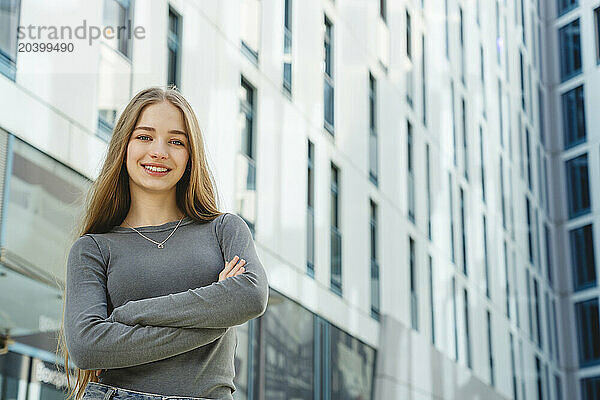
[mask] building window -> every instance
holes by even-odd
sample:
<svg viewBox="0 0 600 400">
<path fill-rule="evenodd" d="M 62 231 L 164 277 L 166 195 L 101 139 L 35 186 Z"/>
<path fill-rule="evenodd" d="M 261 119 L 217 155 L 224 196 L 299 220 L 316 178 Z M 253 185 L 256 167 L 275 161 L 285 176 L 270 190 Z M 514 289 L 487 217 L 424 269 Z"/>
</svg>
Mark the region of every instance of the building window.
<svg viewBox="0 0 600 400">
<path fill-rule="evenodd" d="M 457 150 L 456 130 L 455 99 L 455 89 L 454 80 L 451 79 L 450 84 L 450 96 L 452 125 L 453 145 L 453 160 L 454 166 L 457 166 L 457 156 L 458 148 Z"/>
<path fill-rule="evenodd" d="M 520 76 L 521 96 L 521 102 L 522 110 L 525 111 L 525 85 L 524 66 L 523 53 L 520 49 Z"/>
<path fill-rule="evenodd" d="M 410 121 L 406 121 L 406 145 L 408 169 L 407 175 L 408 185 L 408 218 L 414 225 L 415 221 L 415 181 L 413 161 L 413 152 L 412 129 L 412 125 Z"/>
<path fill-rule="evenodd" d="M 115 109 L 98 109 L 98 136 L 107 142 L 110 141 L 116 120 L 116 116 L 117 112 Z"/>
<path fill-rule="evenodd" d="M 370 227 L 371 261 L 371 317 L 377 320 L 380 318 L 380 292 L 379 269 L 377 250 L 377 232 L 378 228 L 377 209 L 376 203 L 372 200 L 370 200 Z"/>
<path fill-rule="evenodd" d="M 0 244 L 3 254 L 3 261 L 10 265 L 17 265 L 27 272 L 26 276 L 37 281 L 47 282 L 51 276 L 64 278 L 64 253 L 72 243 L 71 221 L 75 221 L 84 208 L 83 200 L 92 183 L 89 179 L 22 140 L 0 129 L 1 151 L 7 155 L 6 162 L 2 153 L 2 173 L 3 191 L 0 195 L 0 201 L 3 206 L 2 225 L 0 232 Z M 42 319 L 37 313 L 42 311 L 42 305 L 47 306 L 44 310 L 45 317 L 54 319 L 61 317 L 54 299 L 54 288 L 49 285 L 38 285 L 46 289 L 33 291 L 28 299 L 41 308 L 27 311 L 29 316 L 35 320 Z M 2 309 L 4 320 L 16 320 L 21 317 L 12 314 L 13 308 L 6 305 L 15 300 L 8 297 L 12 290 L 7 290 L 5 286 L 1 291 L 0 302 L 5 305 Z M 22 289 L 21 278 L 5 277 L 5 285 L 11 282 Z M 17 274 L 25 279 L 25 274 Z M 8 396 L 4 390 L 2 397 Z"/>
<path fill-rule="evenodd" d="M 596 63 L 600 65 L 600 7 L 599 7 L 594 10 L 594 17 L 596 28 Z"/>
<path fill-rule="evenodd" d="M 414 225 L 415 221 L 415 187 L 414 176 L 413 153 L 413 145 L 412 124 L 407 120 L 407 173 L 408 195 L 408 218 Z"/>
<path fill-rule="evenodd" d="M 496 28 L 496 46 L 497 60 L 497 64 L 500 65 L 501 63 L 501 59 L 502 47 L 504 46 L 502 38 L 500 33 L 501 29 L 500 24 L 500 13 L 499 6 L 500 8 L 499 2 L 500 1 L 496 0 L 495 5 Z"/>
<path fill-rule="evenodd" d="M 481 176 L 482 200 L 484 204 L 486 202 L 485 185 L 485 175 L 484 154 L 483 133 L 483 128 L 480 124 L 479 128 L 480 150 L 480 160 L 481 172 L 480 170 Z"/>
<path fill-rule="evenodd" d="M 553 264 L 552 247 L 553 249 L 552 242 L 551 233 L 549 224 L 545 223 L 544 222 L 545 244 L 546 256 L 547 278 L 551 288 L 553 284 L 553 276 L 552 269 L 553 269 L 552 262 Z"/>
<path fill-rule="evenodd" d="M 292 93 L 292 0 L 284 0 L 284 40 L 283 63 L 283 89 L 290 94 Z"/>
<path fill-rule="evenodd" d="M 449 0 L 444 0 L 445 18 L 444 17 L 445 27 L 445 51 L 446 57 L 449 61 L 450 58 L 449 53 L 449 6 L 448 4 Z"/>
<path fill-rule="evenodd" d="M 586 138 L 585 108 L 584 105 L 584 91 L 583 84 L 562 94 L 563 137 L 564 143 L 564 148 L 567 149 L 581 143 L 585 142 Z"/>
<path fill-rule="evenodd" d="M 486 115 L 487 103 L 486 95 L 485 78 L 485 63 L 483 46 L 480 43 L 480 69 L 481 85 L 482 107 L 482 114 L 484 119 L 488 117 Z M 479 4 L 479 2 L 476 3 Z"/>
<path fill-rule="evenodd" d="M 433 267 L 433 263 L 431 255 L 428 255 L 429 275 L 429 299 L 430 303 L 431 331 L 431 338 L 432 344 L 434 347 L 436 343 L 435 336 L 435 312 L 434 291 L 433 278 L 434 274 Z"/>
<path fill-rule="evenodd" d="M 370 124 L 369 147 L 369 178 L 372 183 L 377 186 L 378 182 L 378 151 L 377 128 L 377 103 L 376 80 L 370 72 L 369 75 L 369 118 Z"/>
<path fill-rule="evenodd" d="M 505 280 L 506 284 L 505 289 L 505 299 L 506 297 L 505 306 L 505 311 L 508 319 L 510 320 L 511 317 L 510 306 L 511 287 L 510 282 L 509 266 L 508 253 L 508 248 L 507 241 L 505 238 L 503 241 L 504 269 L 505 271 Z"/>
<path fill-rule="evenodd" d="M 421 44 L 422 44 L 421 48 L 422 52 L 421 69 L 422 96 L 422 121 L 424 126 L 428 125 L 427 124 L 427 102 L 426 79 L 426 57 L 425 38 L 423 34 L 421 38 L 422 39 Z"/>
<path fill-rule="evenodd" d="M 547 335 L 548 343 L 548 347 L 550 359 L 554 358 L 554 351 L 553 344 L 554 344 L 552 336 L 550 312 L 551 309 L 549 296 L 550 292 L 546 290 L 545 295 L 545 314 Z"/>
<path fill-rule="evenodd" d="M 351 397 L 359 399 L 368 399 L 374 391 L 376 356 L 376 350 L 347 333 L 328 323 L 329 337 L 329 351 L 325 351 L 325 355 L 330 354 L 330 358 L 323 360 L 325 365 L 331 364 L 331 372 L 327 374 L 332 380 L 326 385 L 319 385 L 319 388 L 329 388 L 330 393 L 321 393 L 320 399 L 345 399 L 349 396 L 347 382 L 353 382 Z M 305 399 L 316 398 L 298 391 L 290 391 L 283 393 L 273 391 L 269 393 L 281 393 L 281 398 L 289 399 L 294 398 Z M 362 371 L 360 381 L 356 381 L 356 371 Z M 354 368 L 348 368 L 348 359 L 352 360 Z M 282 385 L 288 386 L 287 382 Z M 255 395 L 255 399 L 260 398 Z"/>
<path fill-rule="evenodd" d="M 468 143 L 468 131 L 466 113 L 466 105 L 464 97 L 461 100 L 462 127 L 463 141 L 463 167 L 465 180 L 469 180 L 469 174 Z"/>
<path fill-rule="evenodd" d="M 409 262 L 410 272 L 410 295 L 411 317 L 411 328 L 419 332 L 418 304 L 417 279 L 417 273 L 415 247 L 415 243 L 413 238 L 409 236 L 409 252 L 410 258 Z"/>
<path fill-rule="evenodd" d="M 562 392 L 561 378 L 560 377 L 557 373 L 555 376 L 555 389 L 556 399 L 563 399 Z M 589 399 L 584 399 L 587 400 Z"/>
<path fill-rule="evenodd" d="M 241 40 L 240 44 L 242 52 L 254 63 L 258 65 L 260 41 L 261 0 L 241 0 L 240 11 L 240 30 Z"/>
<path fill-rule="evenodd" d="M 534 340 L 533 329 L 532 302 L 531 297 L 531 290 L 530 273 L 529 268 L 525 268 L 526 275 L 526 279 L 525 283 L 527 292 L 527 306 L 529 321 L 529 327 L 530 339 L 533 343 Z"/>
<path fill-rule="evenodd" d="M 533 241 L 532 218 L 532 207 L 528 196 L 526 194 L 526 208 L 527 222 L 528 244 L 528 250 L 529 260 L 532 265 L 534 263 L 533 252 Z"/>
<path fill-rule="evenodd" d="M 518 399 L 517 390 L 518 392 L 517 385 L 518 385 L 517 381 L 515 360 L 514 339 L 513 335 L 510 331 L 509 334 L 510 349 L 511 361 L 512 383 L 513 395 L 513 399 L 516 400 Z"/>
<path fill-rule="evenodd" d="M 334 89 L 333 62 L 333 28 L 332 24 L 327 17 L 324 17 L 325 30 L 324 41 L 324 65 L 325 69 L 324 74 L 324 126 L 332 135 L 334 131 Z"/>
<path fill-rule="evenodd" d="M 408 58 L 408 59 L 412 61 L 412 31 L 411 20 L 411 16 L 408 10 L 406 10 L 406 54 Z"/>
<path fill-rule="evenodd" d="M 463 287 L 464 305 L 464 316 L 465 330 L 466 362 L 468 368 L 472 368 L 471 343 L 470 334 L 469 299 L 467 289 Z"/>
<path fill-rule="evenodd" d="M 520 299 L 519 294 L 518 276 L 516 256 L 516 252 L 513 247 L 513 250 L 511 251 L 512 257 L 511 256 L 512 264 L 513 283 L 514 281 L 515 283 L 513 286 L 514 294 L 515 316 L 517 328 L 521 327 L 519 300 Z"/>
<path fill-rule="evenodd" d="M 255 88 L 242 76 L 240 82 L 240 113 L 239 118 L 241 129 L 240 146 L 237 161 L 238 180 L 236 190 L 236 208 L 238 213 L 246 221 L 253 235 L 255 230 L 256 214 L 256 165 L 254 123 L 256 116 Z"/>
<path fill-rule="evenodd" d="M 17 41 L 18 43 L 17 32 L 17 28 L 19 24 L 21 3 L 21 0 L 0 0 L 0 72 L 10 79 L 14 81 L 16 76 Z"/>
<path fill-rule="evenodd" d="M 455 250 L 454 227 L 454 216 L 453 191 L 452 176 L 450 172 L 448 174 L 448 180 L 449 202 L 449 208 L 450 230 L 450 243 L 451 259 L 452 263 L 455 263 Z"/>
<path fill-rule="evenodd" d="M 556 303 L 554 299 L 552 299 L 552 316 L 553 328 L 555 343 L 554 342 L 554 347 L 556 350 L 556 359 L 559 364 L 560 362 L 560 348 L 558 342 L 558 324 L 557 320 Z"/>
<path fill-rule="evenodd" d="M 599 311 L 598 298 L 594 298 L 586 301 L 575 303 L 576 324 L 579 348 L 579 359 L 581 367 L 593 365 L 600 363 L 600 334 Z"/>
<path fill-rule="evenodd" d="M 487 231 L 487 220 L 485 215 L 482 216 L 483 224 L 482 228 L 483 232 L 483 242 L 484 262 L 485 284 L 485 292 L 487 297 L 491 299 L 490 290 L 489 274 L 488 257 Z"/>
<path fill-rule="evenodd" d="M 561 81 L 564 81 L 573 77 L 581 72 L 581 66 L 580 30 L 579 19 L 577 19 L 559 29 L 560 61 L 561 59 Z"/>
<path fill-rule="evenodd" d="M 557 15 L 559 16 L 573 9 L 578 6 L 578 0 L 557 0 Z"/>
<path fill-rule="evenodd" d="M 490 377 L 490 382 L 492 387 L 495 386 L 494 360 L 492 334 L 492 324 L 490 311 L 486 310 L 487 333 L 488 335 L 488 353 L 489 357 Z"/>
<path fill-rule="evenodd" d="M 540 315 L 539 287 L 537 279 L 533 278 L 534 296 L 534 305 L 535 321 L 537 336 L 537 343 L 539 348 L 542 349 L 543 345 L 542 338 L 542 329 Z"/>
<path fill-rule="evenodd" d="M 339 212 L 339 169 L 332 162 L 331 167 L 331 185 L 330 189 L 331 203 L 331 216 L 330 239 L 330 253 L 331 275 L 330 283 L 332 291 L 333 291 L 341 296 L 342 292 L 342 239 L 340 227 Z"/>
<path fill-rule="evenodd" d="M 590 198 L 588 178 L 588 167 L 587 154 L 583 154 L 566 162 L 567 191 L 568 195 L 568 212 L 570 219 L 590 212 Z"/>
<path fill-rule="evenodd" d="M 170 85 L 180 86 L 180 73 L 181 47 L 182 17 L 178 14 L 169 6 L 169 13 L 168 17 L 169 21 L 168 30 L 168 53 L 167 84 Z"/>
<path fill-rule="evenodd" d="M 314 208 L 315 188 L 314 177 L 315 173 L 314 160 L 314 144 L 308 139 L 308 153 L 307 176 L 307 273 L 309 276 L 314 277 L 315 245 L 315 217 Z"/>
<path fill-rule="evenodd" d="M 532 179 L 531 158 L 532 160 L 531 153 L 531 144 L 529 128 L 527 126 L 525 129 L 525 143 L 526 157 L 525 164 L 526 162 L 527 177 L 527 181 L 529 189 L 532 191 Z"/>
<path fill-rule="evenodd" d="M 110 26 L 116 28 L 116 33 L 113 39 L 106 39 L 108 43 L 126 57 L 130 59 L 131 53 L 131 33 L 127 30 L 131 28 L 131 5 L 129 0 L 105 0 L 104 3 L 103 22 L 105 26 Z M 120 29 L 120 27 L 124 27 L 126 29 Z"/>
<path fill-rule="evenodd" d="M 504 181 L 504 164 L 502 155 L 500 153 L 499 166 L 499 173 L 500 197 L 501 209 L 502 225 L 505 230 L 507 229 L 506 206 L 506 201 Z"/>
<path fill-rule="evenodd" d="M 456 288 L 456 279 L 454 275 L 452 277 L 451 283 L 452 301 L 453 313 L 454 335 L 454 343 L 455 357 L 455 361 L 458 361 L 458 338 L 457 315 L 457 311 Z"/>
<path fill-rule="evenodd" d="M 536 376 L 537 398 L 538 400 L 542 400 L 544 399 L 543 395 L 542 380 L 541 367 L 541 363 L 540 359 L 536 356 L 535 357 Z"/>
<path fill-rule="evenodd" d="M 406 100 L 408 105 L 412 108 L 413 106 L 414 84 L 413 79 L 414 81 L 414 65 L 412 59 L 412 29 L 411 16 L 407 9 L 406 11 L 406 53 L 407 57 L 410 61 L 407 67 L 406 76 Z"/>
<path fill-rule="evenodd" d="M 386 5 L 386 0 L 380 0 L 379 3 L 379 8 L 380 16 L 385 23 L 386 21 L 387 12 Z"/>
<path fill-rule="evenodd" d="M 431 185 L 430 162 L 430 148 L 429 143 L 425 143 L 426 157 L 426 180 L 427 202 L 427 234 L 430 241 L 432 240 L 432 229 L 431 206 Z"/>
<path fill-rule="evenodd" d="M 464 41 L 464 25 L 463 10 L 461 6 L 459 6 L 459 33 L 461 57 L 461 80 L 465 85 L 465 71 L 466 67 Z"/>
<path fill-rule="evenodd" d="M 465 210 L 466 208 L 464 196 L 464 192 L 462 187 L 460 187 L 460 199 L 461 221 L 461 234 L 462 238 L 461 242 L 462 246 L 462 250 L 463 272 L 466 277 L 468 275 L 467 256 L 466 246 L 467 238 L 466 227 L 465 214 L 466 214 Z"/>
<path fill-rule="evenodd" d="M 253 320 L 246 338 L 240 338 L 239 326 L 237 329 L 238 343 L 235 360 L 237 369 L 238 358 L 237 354 L 243 346 L 247 350 L 249 340 L 252 351 L 248 351 L 246 365 L 242 365 L 241 369 L 245 374 L 236 373 L 235 377 L 248 375 L 255 378 L 250 380 L 252 386 L 244 382 L 240 385 L 235 382 L 240 394 L 244 393 L 243 398 L 251 398 L 245 394 L 253 395 L 257 398 L 261 379 L 264 383 L 264 389 L 266 393 L 277 393 L 283 398 L 298 396 L 298 398 L 311 398 L 316 385 L 313 372 L 319 361 L 319 356 L 328 351 L 323 348 L 321 354 L 315 354 L 315 340 L 320 340 L 319 331 L 315 329 L 315 316 L 308 310 L 275 291 L 271 291 L 269 298 L 277 299 L 276 304 L 270 305 L 261 318 Z M 265 357 L 261 377 L 256 371 L 261 362 L 260 357 L 262 351 L 270 356 Z M 279 338 L 284 335 L 283 330 L 288 328 L 295 333 L 282 342 Z M 329 365 L 333 369 L 337 367 L 337 358 Z M 362 365 L 367 375 L 370 366 Z M 351 349 L 345 348 L 343 350 L 357 351 L 356 346 Z M 368 361 L 366 357 L 359 361 Z M 328 370 L 321 373 L 326 374 Z M 369 353 L 360 353 L 365 355 Z"/>
<path fill-rule="evenodd" d="M 593 225 L 589 224 L 572 230 L 569 233 L 574 290 L 577 291 L 596 286 L 597 282 L 594 251 L 593 234 Z"/>
<path fill-rule="evenodd" d="M 581 380 L 581 392 L 582 400 L 594 400 L 600 398 L 600 376 L 595 376 L 587 378 Z"/>
</svg>

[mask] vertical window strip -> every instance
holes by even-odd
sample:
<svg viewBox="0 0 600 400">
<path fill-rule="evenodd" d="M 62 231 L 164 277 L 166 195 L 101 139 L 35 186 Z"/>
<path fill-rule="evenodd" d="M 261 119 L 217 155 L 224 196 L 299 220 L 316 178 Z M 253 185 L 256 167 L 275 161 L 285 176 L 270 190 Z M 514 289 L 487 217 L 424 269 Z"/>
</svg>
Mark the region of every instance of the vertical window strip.
<svg viewBox="0 0 600 400">
<path fill-rule="evenodd" d="M 429 292 L 431 324 L 431 341 L 433 346 L 437 345 L 435 337 L 436 333 L 435 314 L 434 290 L 433 278 L 434 274 L 432 256 L 428 254 L 429 276 Z"/>
<path fill-rule="evenodd" d="M 492 329 L 492 324 L 490 311 L 486 310 L 487 329 L 488 337 L 488 353 L 489 357 L 490 377 L 490 382 L 492 387 L 496 386 L 495 385 L 495 381 L 494 360 L 493 346 Z"/>
<path fill-rule="evenodd" d="M 314 193 L 315 189 L 314 180 L 314 144 L 308 139 L 308 154 L 307 177 L 307 275 L 314 277 L 315 244 L 315 223 L 314 200 Z"/>
<path fill-rule="evenodd" d="M 465 330 L 465 335 L 466 357 L 467 367 L 472 369 L 472 362 L 470 332 L 469 302 L 467 289 L 463 287 L 464 303 L 464 308 Z"/>
</svg>

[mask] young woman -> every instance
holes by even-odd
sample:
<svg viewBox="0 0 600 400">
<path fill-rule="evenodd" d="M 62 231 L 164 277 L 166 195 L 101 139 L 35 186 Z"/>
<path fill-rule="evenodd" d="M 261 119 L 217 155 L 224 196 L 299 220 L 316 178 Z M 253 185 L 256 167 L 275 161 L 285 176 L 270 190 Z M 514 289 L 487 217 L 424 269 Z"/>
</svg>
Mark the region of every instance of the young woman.
<svg viewBox="0 0 600 400">
<path fill-rule="evenodd" d="M 177 90 L 153 87 L 139 92 L 127 105 L 116 124 L 100 174 L 89 191 L 77 239 L 71 247 L 67 262 L 63 317 L 59 347 L 68 370 L 69 357 L 76 364 L 77 381 L 68 397 L 92 399 L 117 400 L 149 397 L 233 399 L 234 358 L 237 342 L 235 326 L 262 315 L 266 310 L 268 295 L 267 276 L 256 252 L 250 229 L 240 216 L 217 211 L 212 174 L 207 165 L 202 135 L 193 109 Z"/>
</svg>

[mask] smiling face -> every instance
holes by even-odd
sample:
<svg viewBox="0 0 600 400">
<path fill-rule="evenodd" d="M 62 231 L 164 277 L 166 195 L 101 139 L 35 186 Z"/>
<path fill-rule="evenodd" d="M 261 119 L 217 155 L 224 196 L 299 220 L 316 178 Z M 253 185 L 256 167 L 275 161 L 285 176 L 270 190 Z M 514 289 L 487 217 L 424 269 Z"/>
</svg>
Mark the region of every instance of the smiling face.
<svg viewBox="0 0 600 400">
<path fill-rule="evenodd" d="M 129 182 L 132 195 L 139 192 L 166 193 L 170 191 L 175 191 L 176 184 L 184 174 L 189 156 L 188 150 L 189 144 L 182 112 L 169 102 L 162 102 L 146 106 L 142 111 L 130 138 L 127 149 L 126 165 L 129 176 Z"/>
</svg>

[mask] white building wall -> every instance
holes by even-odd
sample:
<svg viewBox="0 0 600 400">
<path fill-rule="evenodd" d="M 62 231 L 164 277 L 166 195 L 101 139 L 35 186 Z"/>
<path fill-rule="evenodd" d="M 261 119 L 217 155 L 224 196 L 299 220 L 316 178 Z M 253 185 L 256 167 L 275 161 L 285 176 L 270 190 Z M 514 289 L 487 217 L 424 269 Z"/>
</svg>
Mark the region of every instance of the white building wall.
<svg viewBox="0 0 600 400">
<path fill-rule="evenodd" d="M 283 0 L 261 1 L 259 64 L 255 65 L 240 50 L 239 1 L 135 1 L 133 24 L 146 27 L 147 38 L 133 41 L 131 63 L 99 40 L 91 46 L 77 44 L 75 55 L 18 54 L 16 83 L 0 76 L 0 126 L 89 177 L 95 178 L 107 146 L 96 134 L 99 85 L 97 73 L 101 62 L 108 62 L 125 96 L 119 112 L 137 91 L 151 85 L 165 85 L 167 72 L 167 17 L 169 4 L 183 16 L 181 90 L 197 113 L 205 137 L 207 153 L 224 209 L 233 211 L 236 179 L 235 158 L 240 144 L 238 94 L 241 74 L 256 88 L 257 180 L 258 199 L 256 244 L 273 287 L 378 350 L 375 398 L 512 399 L 512 379 L 508 331 L 515 335 L 515 358 L 519 387 L 524 375 L 527 398 L 536 398 L 534 353 L 550 366 L 552 375 L 561 373 L 545 351 L 539 352 L 529 338 L 525 273 L 528 257 L 524 193 L 528 185 L 521 179 L 517 114 L 520 110 L 519 47 L 521 28 L 514 25 L 515 1 L 500 1 L 501 12 L 508 20 L 509 83 L 496 62 L 495 1 L 481 1 L 481 24 L 477 26 L 475 0 L 449 0 L 450 61 L 446 60 L 444 0 L 425 0 L 423 11 L 419 0 L 388 1 L 389 61 L 386 71 L 379 61 L 379 2 L 374 0 L 329 0 L 293 1 L 293 86 L 291 99 L 282 90 Z M 69 2 L 56 8 L 41 0 L 23 0 L 20 25 L 42 25 L 47 21 L 76 27 L 84 17 L 90 24 L 102 25 L 102 1 Z M 338 296 L 329 289 L 330 161 L 340 167 L 343 297 Z M 334 26 L 335 138 L 323 130 L 323 18 L 325 13 Z M 306 275 L 306 139 L 315 143 L 316 235 L 315 279 Z M 516 286 L 520 297 L 510 299 L 512 320 L 506 319 L 503 238 L 498 164 L 500 152 L 504 157 L 507 210 L 514 209 L 515 237 L 509 240 L 510 276 L 516 267 L 517 281 L 511 281 L 512 292 Z M 379 205 L 378 253 L 380 266 L 382 321 L 370 318 L 369 197 Z M 368 71 L 377 79 L 377 123 L 379 154 L 379 188 L 369 181 Z M 416 192 L 416 227 L 407 218 L 407 117 L 412 122 Z M 420 332 L 411 331 L 408 234 L 415 239 Z M 406 104 L 406 9 L 411 12 L 414 77 L 413 110 Z M 469 277 L 462 276 L 459 184 L 464 188 Z M 425 143 L 429 143 L 431 162 L 431 207 L 433 242 L 427 241 Z M 467 103 L 469 181 L 464 181 L 460 100 L 463 95 Z M 433 256 L 434 313 L 437 346 L 431 345 L 427 254 Z M 472 368 L 466 368 L 463 287 L 469 291 Z M 491 310 L 496 388 L 490 387 L 485 310 Z M 465 24 L 466 88 L 461 87 L 458 6 L 462 4 Z M 504 105 L 505 145 L 500 147 L 497 79 L 500 74 L 511 108 Z M 452 171 L 456 265 L 450 262 L 448 171 Z M 422 125 L 421 35 L 426 37 L 427 126 Z M 491 300 L 485 297 L 482 213 L 486 213 Z M 458 363 L 454 362 L 453 312 L 450 285 L 452 275 L 456 276 L 458 339 Z M 486 203 L 481 202 L 479 124 L 484 132 Z M 484 44 L 487 119 L 482 117 L 483 104 L 478 43 Z M 539 140 L 535 83 L 529 124 L 532 143 Z M 549 290 L 545 278 L 539 279 L 542 333 L 548 336 L 543 292 Z M 458 168 L 453 167 L 452 121 L 456 124 Z M 593 143 L 594 112 L 588 113 L 588 142 Z M 450 78 L 455 84 L 455 116 L 451 113 Z M 565 171 L 562 164 L 549 171 L 552 182 Z M 530 14 L 537 3 L 525 0 L 528 29 Z M 586 102 L 593 104 L 594 86 L 587 86 Z M 548 111 L 551 125 L 561 109 L 554 101 L 555 112 Z M 561 355 L 573 344 L 561 337 Z M 519 307 L 520 329 L 515 328 L 516 303 Z M 531 202 L 539 205 L 536 181 Z M 528 58 L 534 38 L 527 32 Z M 537 162 L 532 162 L 532 177 L 537 180 Z M 599 174 L 596 167 L 590 168 L 590 181 Z M 595 152 L 590 152 L 590 166 L 597 164 Z M 517 251 L 516 266 L 512 261 L 512 249 Z M 592 72 L 583 76 L 594 84 Z"/>
</svg>

